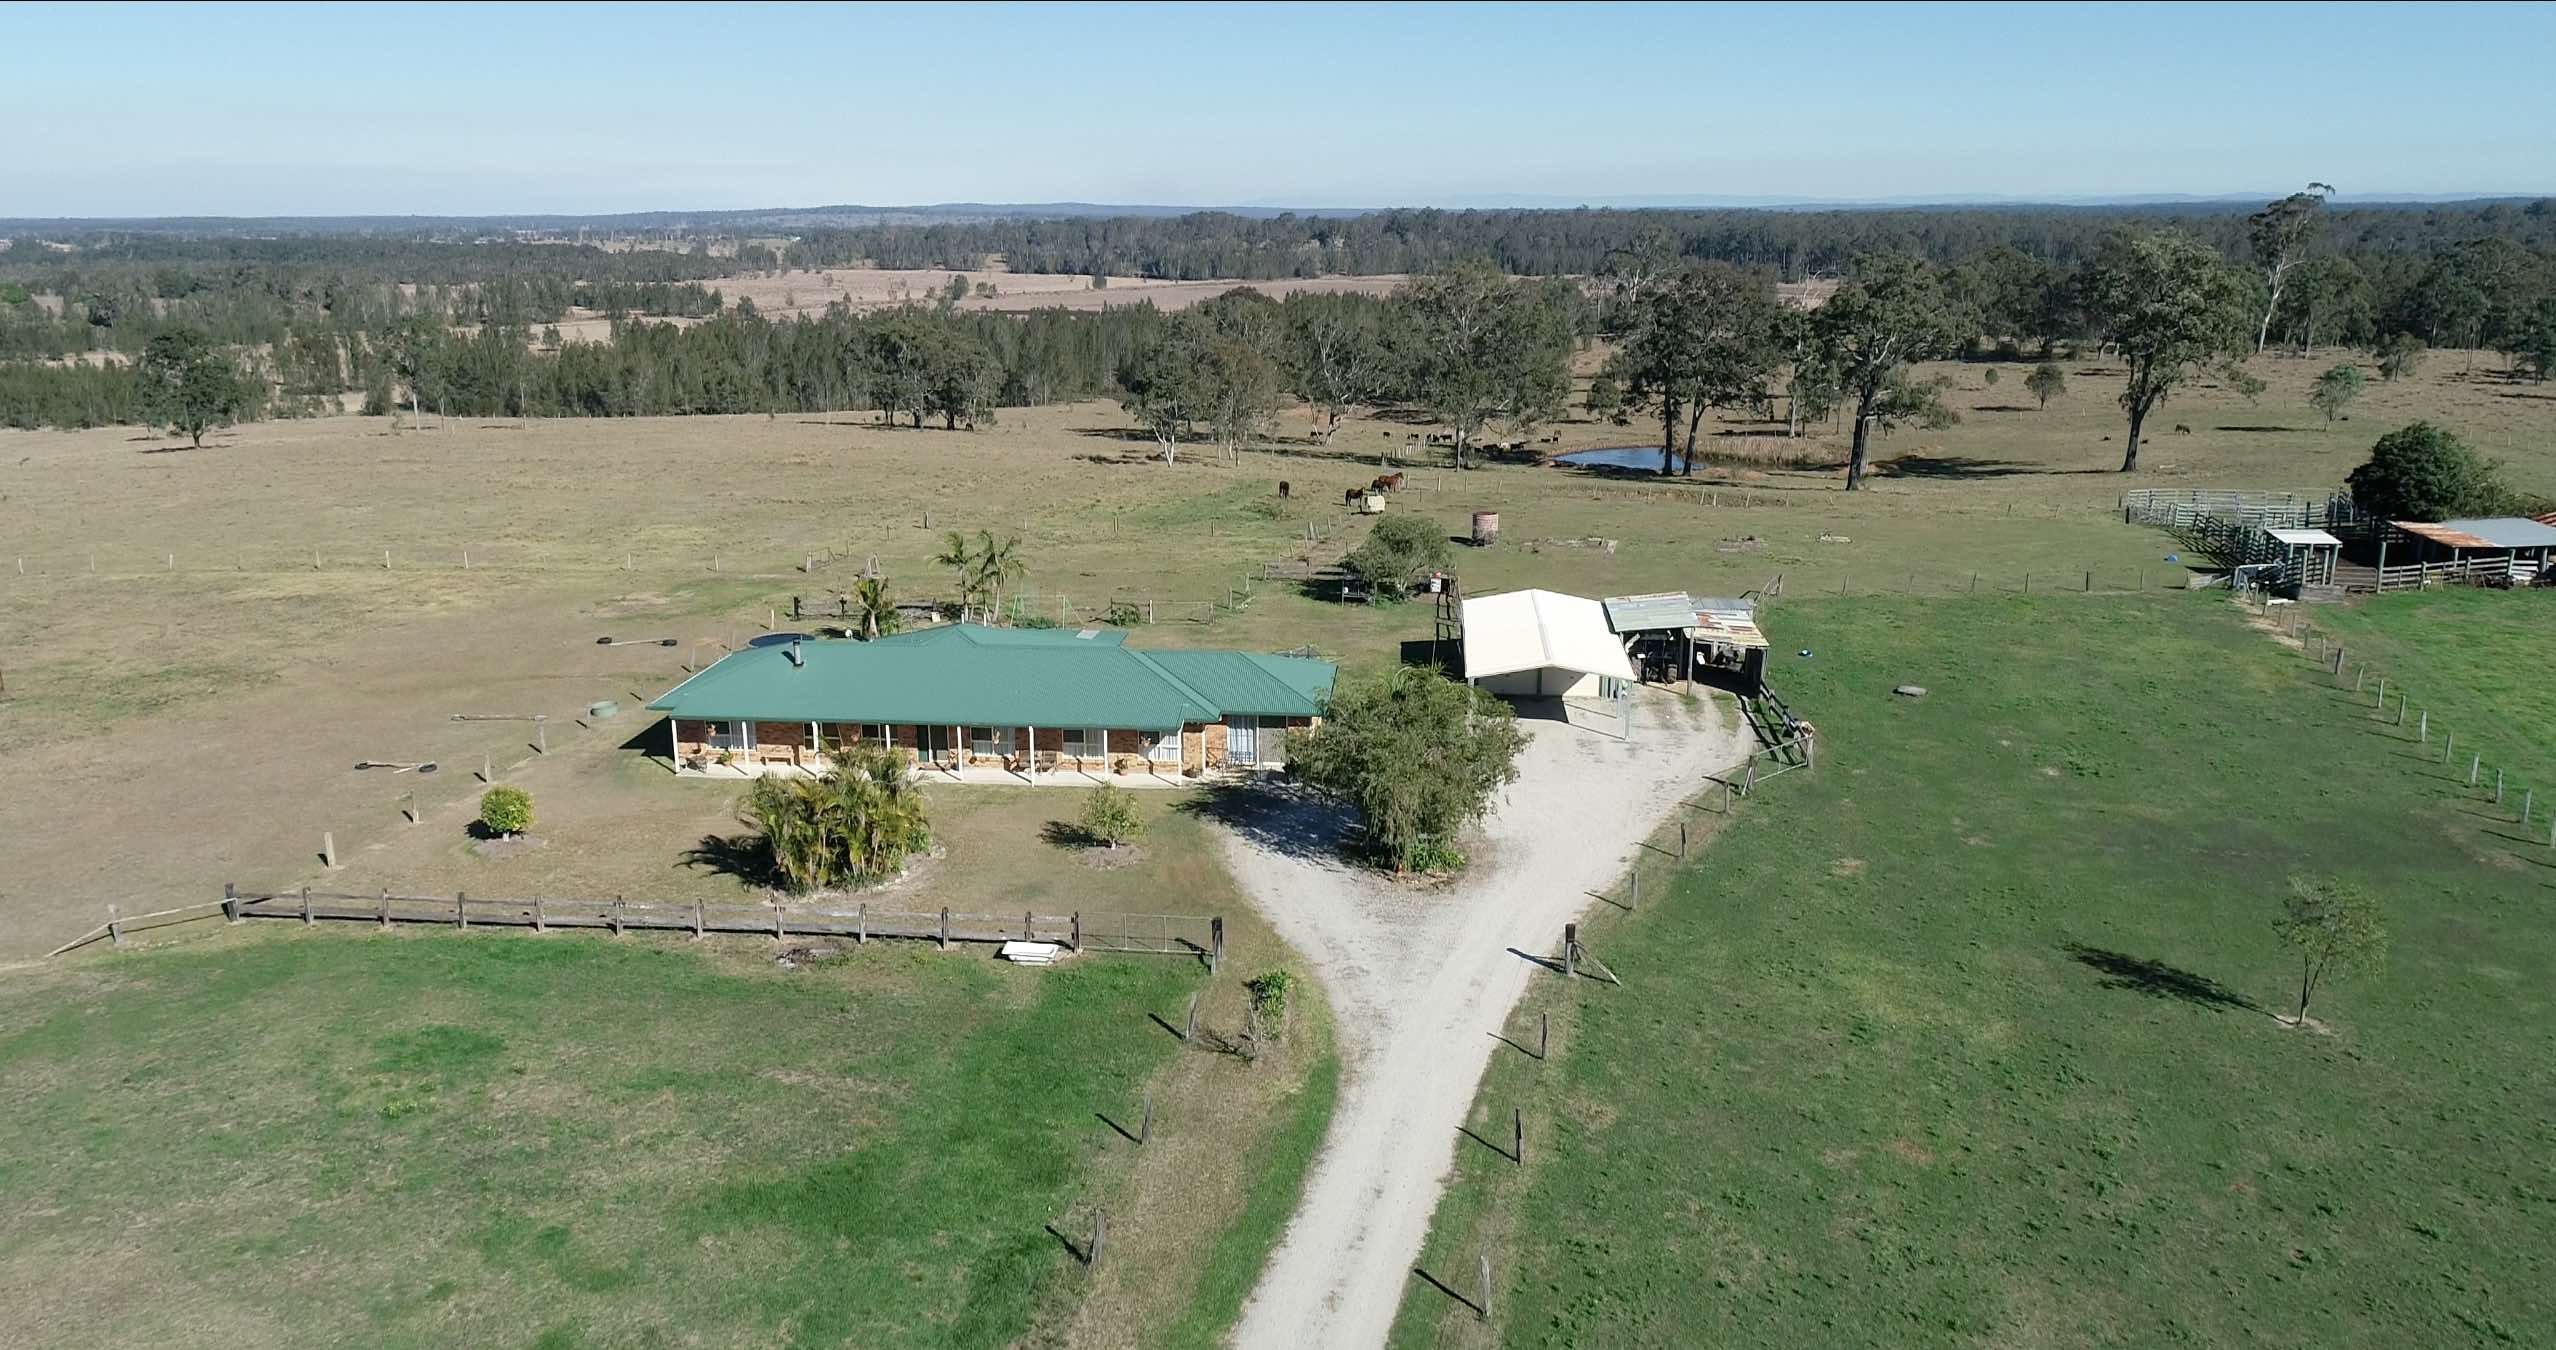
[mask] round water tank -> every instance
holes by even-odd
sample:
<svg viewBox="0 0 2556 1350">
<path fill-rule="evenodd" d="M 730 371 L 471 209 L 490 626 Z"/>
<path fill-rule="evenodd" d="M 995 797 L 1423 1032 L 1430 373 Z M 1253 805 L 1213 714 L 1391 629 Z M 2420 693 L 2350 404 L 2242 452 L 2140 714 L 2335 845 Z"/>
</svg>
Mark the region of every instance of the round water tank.
<svg viewBox="0 0 2556 1350">
<path fill-rule="evenodd" d="M 1498 512 L 1475 511 L 1471 519 L 1471 540 L 1476 547 L 1488 546 L 1495 542 L 1499 531 L 1500 523 Z"/>
</svg>

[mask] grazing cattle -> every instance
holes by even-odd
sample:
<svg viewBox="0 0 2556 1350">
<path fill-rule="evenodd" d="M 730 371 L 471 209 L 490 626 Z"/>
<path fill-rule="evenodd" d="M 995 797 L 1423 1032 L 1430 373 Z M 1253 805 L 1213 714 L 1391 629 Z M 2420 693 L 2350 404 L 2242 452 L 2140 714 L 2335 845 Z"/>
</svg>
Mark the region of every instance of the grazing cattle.
<svg viewBox="0 0 2556 1350">
<path fill-rule="evenodd" d="M 1277 495 L 1282 500 L 1288 500 L 1291 495 L 1291 483 L 1286 480 L 1280 480 L 1277 485 Z"/>
<path fill-rule="evenodd" d="M 1405 475 L 1399 472 L 1377 476 L 1370 485 L 1372 491 L 1389 493 L 1398 491 L 1403 487 Z"/>
</svg>

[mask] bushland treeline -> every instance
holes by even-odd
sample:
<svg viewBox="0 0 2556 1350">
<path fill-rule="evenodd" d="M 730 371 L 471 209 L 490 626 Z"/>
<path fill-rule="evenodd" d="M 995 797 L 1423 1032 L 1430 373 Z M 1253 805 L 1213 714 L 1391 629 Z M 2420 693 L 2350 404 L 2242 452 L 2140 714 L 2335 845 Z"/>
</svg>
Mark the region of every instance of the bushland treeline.
<svg viewBox="0 0 2556 1350">
<path fill-rule="evenodd" d="M 1274 383 L 1323 408 L 1398 398 L 1411 403 L 1429 300 L 1461 271 L 1473 304 L 1488 304 L 1484 275 L 1573 276 L 1533 290 L 1541 309 L 1507 314 L 1500 349 L 1472 352 L 1473 366 L 1558 359 L 1551 336 L 1628 338 L 1618 307 L 1658 279 L 1716 265 L 1751 279 L 1746 289 L 1716 282 L 1644 322 L 1656 351 L 1675 333 L 1719 334 L 1732 300 L 1780 280 L 1835 273 L 1849 282 L 1918 283 L 1940 354 L 2050 353 L 2066 344 L 2121 342 L 2117 297 L 2106 299 L 2107 258 L 2123 239 L 2176 239 L 2189 246 L 2172 260 L 2209 292 L 2179 309 L 2241 315 L 2246 347 L 2494 347 L 2536 378 L 2556 364 L 2556 213 L 2548 203 L 2339 208 L 2318 185 L 2257 210 L 1624 211 L 1382 212 L 1357 217 L 1186 217 L 1007 221 L 813 232 L 789 248 L 788 264 L 982 265 L 1187 278 L 1407 271 L 1434 280 L 1386 303 L 1226 305 L 1210 331 L 1139 305 L 1097 312 L 959 313 L 948 306 L 770 321 L 703 284 L 726 268 L 782 259 L 387 237 L 194 240 L 149 236 L 103 241 L 72 255 L 0 256 L 0 424 L 74 426 L 133 420 L 150 401 L 121 362 L 60 364 L 78 353 L 137 354 L 165 333 L 193 334 L 231 352 L 266 398 L 245 416 L 331 411 L 344 391 L 363 391 L 375 411 L 402 403 L 472 415 L 620 415 L 877 408 L 952 425 L 984 421 L 996 407 L 1115 395 L 1174 435 L 1214 422 L 1243 435 L 1252 417 L 1203 412 L 1160 353 L 1220 367 L 1230 389 Z M 1296 318 L 1318 313 L 1378 338 L 1342 393 L 1307 393 L 1317 382 Z M 610 343 L 561 343 L 548 328 L 576 306 L 615 316 Z M 1790 334 L 1796 405 L 1823 407 L 1805 335 Z M 1910 394 L 1870 383 L 1853 401 L 1867 430 Z M 1539 374 L 1534 398 L 1484 414 L 1494 422 L 1550 403 Z M 643 320 L 716 316 L 687 330 Z"/>
</svg>

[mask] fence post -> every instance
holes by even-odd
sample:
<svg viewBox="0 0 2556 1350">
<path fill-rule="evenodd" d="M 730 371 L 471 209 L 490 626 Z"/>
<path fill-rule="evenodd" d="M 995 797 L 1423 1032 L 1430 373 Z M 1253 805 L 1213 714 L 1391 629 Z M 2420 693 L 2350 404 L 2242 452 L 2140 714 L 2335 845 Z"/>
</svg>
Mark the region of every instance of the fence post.
<svg viewBox="0 0 2556 1350">
<path fill-rule="evenodd" d="M 1513 1108 L 1513 1135 L 1512 1158 L 1514 1163 L 1523 1166 L 1523 1121 L 1522 1108 Z"/>
<path fill-rule="evenodd" d="M 1480 1301 L 1479 1308 L 1481 1320 L 1487 1323 L 1491 1318 L 1491 1288 L 1490 1265 L 1486 1251 L 1478 1255 L 1478 1277 Z"/>
<path fill-rule="evenodd" d="M 624 896 L 617 894 L 614 898 L 609 916 L 611 931 L 615 936 L 622 936 L 623 930 L 625 900 Z"/>
<path fill-rule="evenodd" d="M 2471 765 L 2466 784 L 2471 788 L 2476 787 L 2481 769 L 2481 753 L 2471 755 Z"/>
<path fill-rule="evenodd" d="M 1194 991 L 1189 998 L 1185 1026 L 1182 1038 L 1185 1043 L 1194 1042 L 1196 1034 L 1200 994 Z"/>
<path fill-rule="evenodd" d="M 1679 843 L 1677 856 L 1681 861 L 1685 858 L 1688 846 L 1688 823 L 1682 814 L 1678 824 Z"/>
<path fill-rule="evenodd" d="M 2529 821 L 2534 810 L 2534 787 L 2525 789 L 2524 799 L 2519 823 L 2525 824 Z"/>
<path fill-rule="evenodd" d="M 1032 930 L 1033 911 L 1024 910 L 1023 941 L 1027 942 L 1035 940 Z"/>
<path fill-rule="evenodd" d="M 1732 786 L 1726 777 L 1721 780 L 1722 794 L 1722 801 L 1721 810 L 1724 815 L 1728 815 L 1731 809 L 1732 793 Z"/>
<path fill-rule="evenodd" d="M 1150 1088 L 1144 1094 L 1138 1138 L 1139 1147 L 1149 1143 L 1151 1126 L 1154 1116 L 1154 1105 Z"/>
<path fill-rule="evenodd" d="M 784 940 L 786 927 L 786 906 L 776 903 L 774 907 L 773 932 L 776 942 Z"/>
<path fill-rule="evenodd" d="M 305 886 L 300 889 L 301 912 L 301 919 L 306 926 L 311 925 L 314 921 L 311 892 L 309 886 Z"/>
<path fill-rule="evenodd" d="M 2419 714 L 2418 727 L 2418 743 L 2428 745 L 2428 711 Z"/>
<path fill-rule="evenodd" d="M 1549 1012 L 1540 1012 L 1537 1057 L 1540 1062 L 1546 1060 L 1549 1047 Z"/>
<path fill-rule="evenodd" d="M 2385 700 L 2384 696 L 2386 691 L 2386 677 L 2381 676 L 2378 681 L 2376 691 L 2376 697 L 2374 707 L 2383 709 Z"/>
<path fill-rule="evenodd" d="M 2400 700 L 2394 724 L 2401 726 L 2406 712 L 2409 699 L 2408 695 L 2400 688 Z"/>
<path fill-rule="evenodd" d="M 226 882 L 224 888 L 223 910 L 228 923 L 236 923 L 241 921 L 235 883 Z"/>
<path fill-rule="evenodd" d="M 389 909 L 389 896 L 386 888 L 381 888 L 378 893 L 377 902 L 377 921 L 379 926 L 385 930 L 390 926 Z"/>
<path fill-rule="evenodd" d="M 1745 776 L 1741 791 L 1743 795 L 1753 795 L 1755 772 L 1755 760 L 1753 755 L 1746 765 Z"/>
<path fill-rule="evenodd" d="M 705 934 L 706 907 L 705 902 L 697 898 L 694 905 L 693 926 L 693 936 L 697 939 L 702 938 Z"/>
<path fill-rule="evenodd" d="M 1082 923 L 1079 911 L 1074 911 L 1071 916 L 1070 949 L 1078 954 L 1082 947 Z"/>
<path fill-rule="evenodd" d="M 1105 1245 L 1107 1230 L 1105 1211 L 1096 1211 L 1094 1221 L 1094 1229 L 1086 1259 L 1087 1268 L 1096 1269 L 1101 1259 Z"/>
<path fill-rule="evenodd" d="M 466 892 L 456 891 L 455 908 L 457 929 L 467 930 Z"/>
<path fill-rule="evenodd" d="M 1563 946 L 1564 975 L 1568 978 L 1576 978 L 1576 956 L 1578 945 L 1576 938 L 1576 923 L 1566 923 Z"/>
<path fill-rule="evenodd" d="M 2454 762 L 2454 733 L 2445 733 L 2444 746 L 2444 765 Z"/>
<path fill-rule="evenodd" d="M 1210 962 L 1211 976 L 1219 974 L 1224 956 L 1225 943 L 1224 922 L 1221 915 L 1210 919 L 1211 931 L 1211 941 Z"/>
<path fill-rule="evenodd" d="M 1627 906 L 1628 910 L 1637 909 L 1639 904 L 1641 886 L 1638 859 L 1631 876 L 1630 901 Z"/>
<path fill-rule="evenodd" d="M 322 853 L 324 865 L 328 868 L 333 870 L 338 866 L 333 837 L 333 832 L 324 831 Z"/>
<path fill-rule="evenodd" d="M 2504 770 L 2498 766 L 2496 778 L 2494 781 L 2493 802 L 2499 804 L 2503 799 Z"/>
<path fill-rule="evenodd" d="M 107 926 L 112 946 L 120 947 L 124 945 L 124 938 L 120 918 L 120 908 L 118 904 L 110 902 L 108 906 L 108 919 Z"/>
<path fill-rule="evenodd" d="M 939 948 L 944 951 L 948 949 L 950 938 L 950 910 L 945 905 L 940 912 Z"/>
</svg>

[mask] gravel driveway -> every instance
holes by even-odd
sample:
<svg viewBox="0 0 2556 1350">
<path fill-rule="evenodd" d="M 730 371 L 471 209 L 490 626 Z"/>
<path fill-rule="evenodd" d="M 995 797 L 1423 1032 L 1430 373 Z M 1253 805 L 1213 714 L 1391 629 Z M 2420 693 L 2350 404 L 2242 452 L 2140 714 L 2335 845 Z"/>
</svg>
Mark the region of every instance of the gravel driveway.
<svg viewBox="0 0 2556 1350">
<path fill-rule="evenodd" d="M 1556 955 L 1562 928 L 1623 874 L 1636 846 L 1706 774 L 1737 763 L 1752 743 L 1731 704 L 1638 690 L 1630 741 L 1530 717 L 1520 780 L 1495 809 L 1463 879 L 1442 888 L 1401 887 L 1340 863 L 1335 842 L 1348 820 L 1318 800 L 1271 794 L 1239 801 L 1225 812 L 1228 861 L 1264 916 L 1311 961 L 1338 1014 L 1346 1072 L 1337 1110 L 1297 1211 L 1246 1307 L 1233 1341 L 1242 1347 L 1353 1349 L 1384 1344 L 1453 1158 L 1459 1130 L 1507 1015 L 1532 978 L 1559 979 L 1518 954 Z"/>
</svg>

